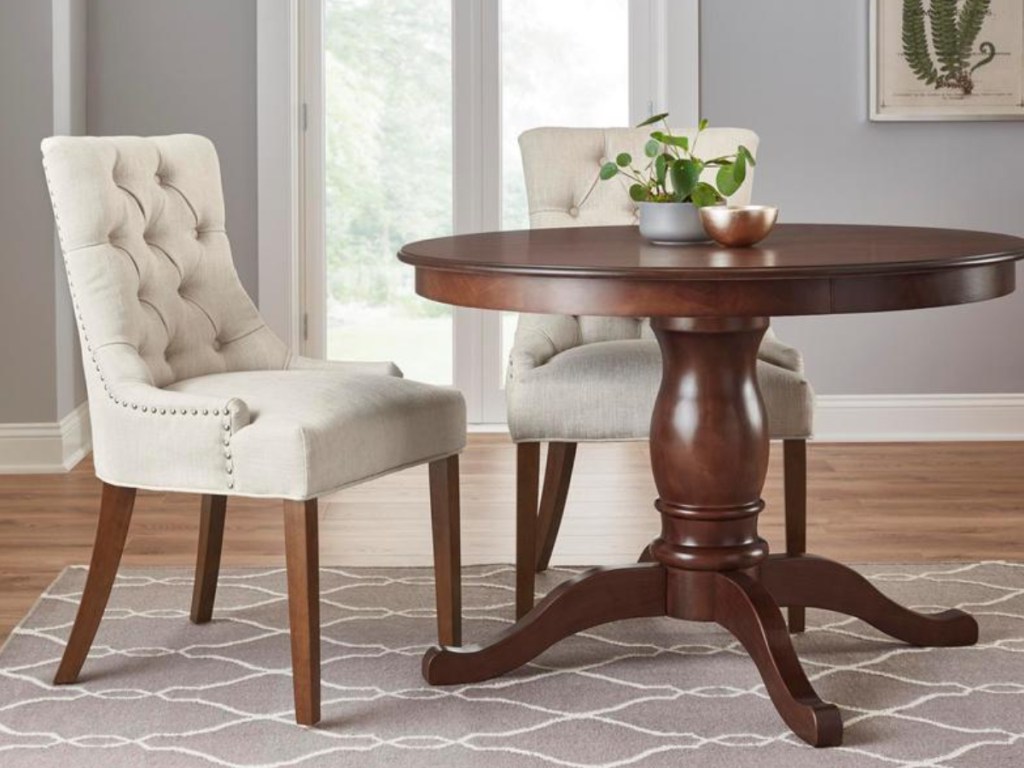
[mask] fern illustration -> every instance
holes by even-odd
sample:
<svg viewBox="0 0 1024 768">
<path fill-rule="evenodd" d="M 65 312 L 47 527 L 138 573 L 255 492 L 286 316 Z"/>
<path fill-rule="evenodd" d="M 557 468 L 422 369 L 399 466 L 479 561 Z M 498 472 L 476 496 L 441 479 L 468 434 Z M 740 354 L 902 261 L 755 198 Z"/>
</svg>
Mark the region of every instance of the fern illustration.
<svg viewBox="0 0 1024 768">
<path fill-rule="evenodd" d="M 935 84 L 939 76 L 932 60 L 928 45 L 923 0 L 904 0 L 903 7 L 903 48 L 905 59 L 917 78 L 929 85 Z"/>
<path fill-rule="evenodd" d="M 974 90 L 973 72 L 994 60 L 996 53 L 995 45 L 985 41 L 978 48 L 983 57 L 972 66 L 971 62 L 976 41 L 981 32 L 990 9 L 991 0 L 931 0 L 926 11 L 923 0 L 903 0 L 903 28 L 902 33 L 903 53 L 908 65 L 917 79 L 935 88 L 960 90 L 964 95 L 970 95 Z M 931 56 L 934 49 L 935 59 Z"/>
</svg>

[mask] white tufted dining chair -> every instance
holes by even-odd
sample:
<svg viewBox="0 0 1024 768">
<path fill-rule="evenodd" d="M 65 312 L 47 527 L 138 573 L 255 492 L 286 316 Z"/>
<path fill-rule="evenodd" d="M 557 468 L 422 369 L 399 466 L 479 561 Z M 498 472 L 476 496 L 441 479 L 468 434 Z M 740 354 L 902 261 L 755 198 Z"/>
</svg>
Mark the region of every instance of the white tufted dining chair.
<svg viewBox="0 0 1024 768">
<path fill-rule="evenodd" d="M 563 515 L 578 443 L 647 439 L 653 405 L 661 379 L 661 354 L 648 322 L 644 319 L 522 314 L 519 319 L 509 363 L 506 386 L 507 416 L 510 433 L 517 446 L 517 616 L 521 616 L 534 605 L 534 573 L 547 569 Z M 600 165 L 624 151 L 642 160 L 651 128 L 584 129 L 580 128 L 537 128 L 520 135 L 531 228 L 635 224 L 636 208 L 621 177 L 609 182 L 597 182 Z M 798 351 L 781 343 L 769 329 L 760 348 L 757 375 L 766 405 L 771 438 L 783 440 L 787 553 L 798 554 L 805 551 L 806 471 L 806 439 L 811 435 L 814 397 Z M 741 143 L 756 154 L 758 137 L 748 130 L 715 128 L 702 131 L 696 150 L 699 157 L 714 157 L 733 153 Z M 753 176 L 750 171 L 742 187 L 729 200 L 734 205 L 749 203 Z M 804 608 L 789 608 L 791 631 L 803 630 Z M 542 491 L 539 487 L 539 444 L 547 442 L 547 458 Z M 676 132 L 693 140 L 695 130 Z"/>
<path fill-rule="evenodd" d="M 86 586 L 54 683 L 75 683 L 89 652 L 107 602 L 122 552 L 138 488 L 202 494 L 199 549 L 191 613 L 193 623 L 208 622 L 213 612 L 227 496 L 284 498 L 284 529 L 296 720 L 307 725 L 320 719 L 320 652 L 317 497 L 413 465 L 429 463 L 439 634 L 442 645 L 460 643 L 458 455 L 465 443 L 465 405 L 458 391 L 405 380 L 392 364 L 327 362 L 295 356 L 265 324 L 237 278 L 226 231 L 219 165 L 213 143 L 197 135 L 156 137 L 53 137 L 42 142 L 43 161 L 61 243 L 82 346 L 94 440 L 95 470 L 103 485 L 99 524 Z"/>
</svg>

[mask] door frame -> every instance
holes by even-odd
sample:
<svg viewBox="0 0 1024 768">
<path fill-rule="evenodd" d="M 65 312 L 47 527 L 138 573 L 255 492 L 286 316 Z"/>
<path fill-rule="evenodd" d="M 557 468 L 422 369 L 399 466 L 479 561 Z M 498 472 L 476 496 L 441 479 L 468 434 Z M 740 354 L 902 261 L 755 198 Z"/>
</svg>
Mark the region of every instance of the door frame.
<svg viewBox="0 0 1024 768">
<path fill-rule="evenodd" d="M 257 58 L 259 306 L 268 324 L 298 353 L 321 358 L 326 350 L 324 207 L 324 163 L 322 31 L 323 0 L 257 0 Z M 457 234 L 501 228 L 501 74 L 500 41 L 501 0 L 452 0 L 453 70 L 453 229 Z M 678 124 L 695 124 L 699 117 L 699 0 L 629 0 L 630 118 L 634 123 L 657 111 L 671 111 Z M 500 312 L 453 308 L 453 380 L 466 396 L 468 420 L 475 424 L 502 424 L 505 420 Z"/>
</svg>

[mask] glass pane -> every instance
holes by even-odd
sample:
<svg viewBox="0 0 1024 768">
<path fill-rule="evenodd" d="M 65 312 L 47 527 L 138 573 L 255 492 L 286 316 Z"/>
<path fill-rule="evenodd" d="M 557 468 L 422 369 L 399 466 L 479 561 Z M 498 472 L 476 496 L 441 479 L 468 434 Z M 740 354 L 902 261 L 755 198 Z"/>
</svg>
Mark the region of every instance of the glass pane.
<svg viewBox="0 0 1024 768">
<path fill-rule="evenodd" d="M 420 299 L 413 291 L 413 270 L 397 261 L 395 254 L 403 242 L 452 234 L 452 145 L 451 0 L 325 0 L 326 175 L 327 355 L 333 359 L 394 360 L 409 378 L 436 383 L 452 383 L 452 312 L 449 307 Z"/>
<path fill-rule="evenodd" d="M 503 229 L 524 229 L 530 227 L 518 138 L 523 131 L 539 126 L 605 127 L 629 125 L 629 99 L 628 0 L 502 0 L 502 117 Z M 502 366 L 506 366 L 512 344 L 516 317 L 506 313 L 502 319 Z"/>
<path fill-rule="evenodd" d="M 629 99 L 628 0 L 502 0 L 502 33 L 503 229 L 523 229 L 530 226 L 517 136 L 529 128 L 544 126 L 605 127 L 629 125 Z"/>
</svg>

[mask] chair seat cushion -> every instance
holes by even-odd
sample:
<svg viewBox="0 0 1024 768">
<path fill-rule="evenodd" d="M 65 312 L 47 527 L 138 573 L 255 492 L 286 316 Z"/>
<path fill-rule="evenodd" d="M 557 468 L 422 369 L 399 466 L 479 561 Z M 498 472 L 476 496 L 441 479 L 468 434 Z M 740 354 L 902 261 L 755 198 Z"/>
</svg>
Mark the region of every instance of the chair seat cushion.
<svg viewBox="0 0 1024 768">
<path fill-rule="evenodd" d="M 662 364 L 660 350 L 656 340 L 639 339 L 588 343 L 556 354 L 542 365 L 513 373 L 508 383 L 507 399 L 509 429 L 515 441 L 591 441 L 644 439 L 648 437 L 653 404 L 660 384 Z M 757 375 L 767 411 L 770 433 L 773 438 L 801 438 L 811 436 L 814 392 L 802 373 L 758 360 Z"/>
<path fill-rule="evenodd" d="M 180 381 L 166 388 L 177 392 L 241 399 L 249 409 L 250 422 L 225 439 L 225 452 L 233 477 L 234 494 L 305 499 L 392 471 L 459 452 L 465 446 L 465 405 L 461 394 L 455 389 L 428 385 L 391 376 L 341 373 L 329 370 L 259 371 L 213 374 Z"/>
</svg>

